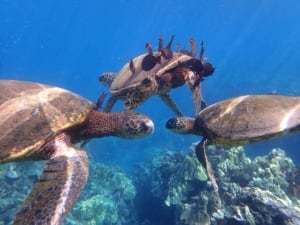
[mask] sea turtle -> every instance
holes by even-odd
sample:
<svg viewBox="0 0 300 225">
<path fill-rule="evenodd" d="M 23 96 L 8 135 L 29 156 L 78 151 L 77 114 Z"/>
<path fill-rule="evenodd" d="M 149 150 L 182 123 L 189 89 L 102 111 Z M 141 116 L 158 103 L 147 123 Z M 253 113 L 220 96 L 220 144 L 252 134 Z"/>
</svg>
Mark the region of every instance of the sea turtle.
<svg viewBox="0 0 300 225">
<path fill-rule="evenodd" d="M 148 53 L 140 55 L 125 64 L 119 73 L 104 73 L 99 76 L 99 81 L 110 88 L 111 97 L 105 107 L 104 111 L 110 111 L 115 103 L 119 99 L 125 101 L 124 105 L 126 109 L 133 109 L 137 107 L 148 98 L 153 95 L 158 94 L 161 99 L 174 111 L 177 116 L 182 116 L 182 114 L 169 94 L 170 90 L 186 84 L 188 85 L 192 92 L 195 106 L 195 111 L 197 114 L 202 104 L 201 83 L 205 77 L 213 74 L 214 68 L 210 62 L 204 62 L 204 47 L 202 41 L 201 48 L 200 58 L 195 58 L 196 50 L 196 44 L 194 40 L 190 38 L 191 51 L 179 50 L 175 52 L 172 52 L 171 47 L 174 37 L 173 35 L 168 44 L 164 49 L 163 44 L 163 37 L 159 38 L 159 44 L 158 51 L 153 52 L 151 45 L 147 42 L 146 47 Z"/>
<path fill-rule="evenodd" d="M 107 113 L 97 111 L 92 103 L 76 94 L 60 88 L 36 83 L 10 80 L 0 80 L 0 163 L 4 163 L 25 160 L 47 160 L 45 168 L 38 181 L 16 215 L 14 224 L 29 224 L 60 225 L 74 203 L 75 203 L 87 180 L 88 174 L 88 160 L 86 152 L 73 145 L 86 139 L 107 136 L 116 136 L 126 138 L 135 138 L 144 136 L 153 132 L 154 127 L 153 123 L 148 117 L 132 112 L 125 112 Z"/>
<path fill-rule="evenodd" d="M 213 176 L 205 151 L 205 146 L 212 144 L 227 147 L 247 144 L 272 138 L 300 130 L 300 97 L 294 97 L 275 95 L 246 95 L 222 101 L 209 106 L 202 110 L 195 119 L 186 117 L 173 118 L 167 121 L 166 128 L 176 133 L 183 134 L 196 134 L 204 137 L 196 147 L 196 156 L 206 169 L 214 187 L 217 191 L 217 185 Z"/>
</svg>

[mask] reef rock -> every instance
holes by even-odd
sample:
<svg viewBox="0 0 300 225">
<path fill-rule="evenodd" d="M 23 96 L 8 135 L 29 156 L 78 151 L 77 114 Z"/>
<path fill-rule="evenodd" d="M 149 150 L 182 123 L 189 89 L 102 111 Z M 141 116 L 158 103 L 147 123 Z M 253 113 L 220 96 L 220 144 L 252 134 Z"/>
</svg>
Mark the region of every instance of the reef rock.
<svg viewBox="0 0 300 225">
<path fill-rule="evenodd" d="M 20 163 L 14 163 L 4 164 L 0 166 L 0 225 L 7 225 L 12 223 L 15 214 L 18 208 L 26 197 L 30 191 L 33 185 L 37 180 L 42 170 L 43 166 L 43 162 L 24 162 Z"/>
<path fill-rule="evenodd" d="M 266 156 L 257 157 L 252 160 L 246 156 L 243 147 L 236 147 L 227 149 L 211 146 L 207 152 L 219 186 L 219 193 L 215 192 L 208 181 L 202 166 L 197 160 L 193 152 L 195 144 L 193 144 L 189 153 L 171 152 L 162 153 L 153 158 L 151 162 L 141 165 L 135 176 L 135 182 L 137 189 L 137 197 L 136 202 L 137 206 L 141 205 L 143 200 L 147 201 L 152 210 L 150 214 L 148 208 L 137 207 L 140 224 L 159 225 L 165 224 L 182 225 L 284 225 L 300 224 L 299 197 L 298 193 L 300 172 L 294 165 L 291 159 L 286 156 L 284 151 L 280 149 L 274 149 Z"/>
<path fill-rule="evenodd" d="M 136 195 L 136 190 L 132 182 L 120 169 L 108 167 L 98 163 L 90 163 L 90 175 L 86 186 L 78 201 L 69 214 L 63 224 L 66 225 L 76 225 L 80 224 L 93 225 L 136 225 L 136 220 L 133 205 L 133 201 Z M 20 205 L 26 197 L 34 183 L 37 179 L 43 168 L 43 163 L 38 162 L 7 164 L 0 166 L 0 225 L 11 225 L 16 212 Z"/>
<path fill-rule="evenodd" d="M 300 208 L 294 206 L 292 202 L 286 201 L 280 198 L 275 196 L 272 192 L 268 191 L 261 190 L 260 188 L 253 188 L 247 187 L 241 189 L 238 196 L 235 200 L 235 202 L 230 209 L 232 210 L 226 212 L 223 220 L 219 221 L 218 220 L 218 224 L 230 224 L 234 222 L 234 224 L 247 224 L 251 225 L 260 224 L 285 225 L 293 225 L 300 224 Z"/>
<path fill-rule="evenodd" d="M 87 184 L 79 200 L 71 211 L 65 222 L 66 225 L 76 224 L 97 225 L 104 225 L 108 224 L 113 225 L 118 225 L 135 224 L 135 216 L 133 206 L 133 201 L 136 194 L 136 190 L 132 182 L 120 169 L 107 167 L 107 166 L 97 163 L 91 163 L 90 176 Z"/>
</svg>

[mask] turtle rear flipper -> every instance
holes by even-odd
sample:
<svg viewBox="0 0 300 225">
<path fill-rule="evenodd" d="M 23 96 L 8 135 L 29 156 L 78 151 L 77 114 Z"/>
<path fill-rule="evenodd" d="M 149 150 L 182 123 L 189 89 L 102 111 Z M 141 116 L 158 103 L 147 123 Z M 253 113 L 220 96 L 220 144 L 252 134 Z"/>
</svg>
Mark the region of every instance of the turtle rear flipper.
<svg viewBox="0 0 300 225">
<path fill-rule="evenodd" d="M 34 186 L 32 191 L 27 198 L 16 215 L 14 225 L 29 224 L 41 224 L 48 225 L 61 224 L 63 220 L 79 196 L 87 180 L 88 174 L 88 160 L 86 152 L 75 148 L 71 145 L 66 144 L 63 140 L 56 138 L 53 145 L 55 149 L 54 156 L 48 160 L 45 168 L 38 181 Z"/>
<path fill-rule="evenodd" d="M 206 147 L 208 144 L 209 139 L 203 138 L 199 144 L 196 147 L 195 152 L 196 150 L 196 155 L 198 159 L 205 169 L 215 191 L 218 192 L 218 187 L 214 174 L 212 170 L 211 165 L 207 157 L 206 151 Z"/>
</svg>

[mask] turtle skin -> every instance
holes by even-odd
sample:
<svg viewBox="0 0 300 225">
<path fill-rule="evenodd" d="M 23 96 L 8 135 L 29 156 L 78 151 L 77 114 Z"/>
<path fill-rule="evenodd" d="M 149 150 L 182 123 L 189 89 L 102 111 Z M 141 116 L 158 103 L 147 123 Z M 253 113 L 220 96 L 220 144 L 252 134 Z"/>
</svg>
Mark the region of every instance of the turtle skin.
<svg viewBox="0 0 300 225">
<path fill-rule="evenodd" d="M 22 81 L 6 80 L 0 80 L 0 163 L 14 162 L 25 160 L 47 160 L 44 170 L 39 179 L 17 213 L 13 224 L 35 224 L 60 225 L 78 197 L 85 185 L 88 177 L 88 158 L 86 152 L 73 144 L 97 137 L 114 136 L 125 138 L 139 138 L 152 133 L 154 128 L 153 122 L 146 116 L 130 112 L 107 113 L 97 111 L 92 103 L 76 94 L 60 88 L 41 84 Z"/>
<path fill-rule="evenodd" d="M 181 117 L 169 119 L 166 124 L 166 128 L 173 132 L 180 134 L 194 134 L 203 136 L 202 141 L 196 146 L 196 154 L 199 160 L 207 170 L 213 183 L 215 189 L 217 189 L 217 185 L 213 177 L 210 166 L 205 153 L 205 146 L 213 144 L 225 147 L 244 145 L 273 138 L 295 132 L 300 130 L 300 97 L 296 97 L 275 95 L 246 95 L 222 101 L 209 106 L 200 112 L 196 118 Z"/>
</svg>

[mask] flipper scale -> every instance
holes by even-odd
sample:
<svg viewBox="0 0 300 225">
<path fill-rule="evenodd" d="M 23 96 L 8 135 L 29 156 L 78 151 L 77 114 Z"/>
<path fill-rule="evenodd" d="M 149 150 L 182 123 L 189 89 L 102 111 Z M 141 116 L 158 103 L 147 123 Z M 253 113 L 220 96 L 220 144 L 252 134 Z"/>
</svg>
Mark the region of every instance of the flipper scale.
<svg viewBox="0 0 300 225">
<path fill-rule="evenodd" d="M 45 168 L 38 181 L 35 185 L 32 191 L 22 205 L 19 212 L 17 213 L 14 225 L 22 225 L 26 224 L 31 225 L 35 225 L 39 224 L 46 225 L 54 225 L 61 224 L 63 220 L 77 199 L 85 184 L 88 176 L 88 160 L 86 152 L 74 148 L 70 146 L 66 146 L 68 150 L 58 150 L 68 153 L 66 154 L 59 155 L 48 160 Z"/>
</svg>

